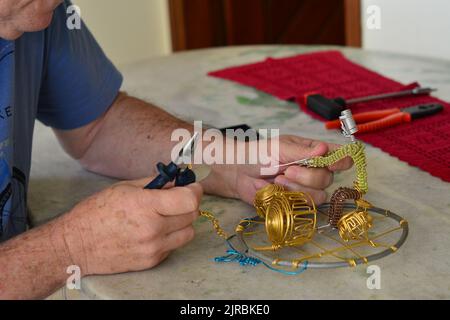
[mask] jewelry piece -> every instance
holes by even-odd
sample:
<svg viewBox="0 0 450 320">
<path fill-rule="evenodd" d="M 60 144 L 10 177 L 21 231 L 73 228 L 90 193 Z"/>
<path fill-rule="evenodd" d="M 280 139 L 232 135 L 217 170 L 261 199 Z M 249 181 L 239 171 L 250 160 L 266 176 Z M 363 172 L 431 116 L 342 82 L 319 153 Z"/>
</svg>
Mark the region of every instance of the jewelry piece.
<svg viewBox="0 0 450 320">
<path fill-rule="evenodd" d="M 366 264 L 385 257 L 396 252 L 406 241 L 409 231 L 408 222 L 400 216 L 385 209 L 372 207 L 367 210 L 368 216 L 372 217 L 370 233 L 364 233 L 359 240 L 350 239 L 346 241 L 341 238 L 337 229 L 327 228 L 315 233 L 310 241 L 300 246 L 288 246 L 275 250 L 260 250 L 261 247 L 267 246 L 268 238 L 265 228 L 265 221 L 258 217 L 242 220 L 236 232 L 236 244 L 246 256 L 271 265 L 286 272 L 303 270 L 307 267 L 309 269 L 319 269 L 349 267 L 353 267 L 359 264 Z M 326 213 L 329 208 L 329 203 L 317 207 L 317 225 L 325 224 L 328 218 Z M 357 205 L 349 203 L 344 205 L 344 211 L 349 212 L 358 212 Z"/>
<path fill-rule="evenodd" d="M 317 208 L 308 193 L 289 191 L 280 185 L 270 184 L 257 191 L 253 202 L 258 217 L 243 219 L 235 229 L 237 237 L 245 251 L 229 250 L 229 256 L 221 257 L 216 261 L 239 261 L 243 265 L 256 265 L 261 263 L 271 269 L 288 274 L 297 274 L 309 268 L 331 268 L 357 265 L 378 259 L 397 251 L 406 239 L 409 230 L 407 220 L 387 210 L 374 207 L 362 198 L 368 191 L 365 149 L 363 144 L 355 139 L 353 134 L 358 131 L 350 110 L 345 110 L 340 117 L 343 135 L 352 141 L 325 155 L 297 161 L 277 166 L 282 167 L 296 164 L 314 168 L 328 167 L 347 157 L 352 157 L 356 170 L 356 177 L 352 187 L 339 187 L 332 195 L 329 203 Z M 218 235 L 227 239 L 227 244 L 233 237 L 228 236 L 211 213 L 203 211 L 201 214 L 211 220 Z M 395 232 L 399 233 L 396 243 L 387 243 Z M 280 270 L 270 265 L 293 268 L 297 271 Z M 386 234 L 390 236 L 389 240 L 382 241 Z M 353 205 L 346 202 L 353 199 Z M 377 214 L 376 220 L 371 214 Z M 292 250 L 289 255 L 285 250 Z M 263 226 L 265 230 L 258 230 Z"/>
</svg>

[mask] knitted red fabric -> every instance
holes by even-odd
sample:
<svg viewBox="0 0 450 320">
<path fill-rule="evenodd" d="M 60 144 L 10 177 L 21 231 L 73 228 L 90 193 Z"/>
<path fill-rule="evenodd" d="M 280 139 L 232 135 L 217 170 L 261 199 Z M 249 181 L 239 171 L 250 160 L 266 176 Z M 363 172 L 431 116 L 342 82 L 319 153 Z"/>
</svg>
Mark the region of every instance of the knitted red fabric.
<svg viewBox="0 0 450 320">
<path fill-rule="evenodd" d="M 348 60 L 339 51 L 325 51 L 323 52 L 305 54 L 279 59 L 270 58 L 262 62 L 230 68 L 209 73 L 212 76 L 229 80 L 253 87 L 282 99 L 289 100 L 296 100 L 304 112 L 319 120 L 326 120 L 306 109 L 304 102 L 304 95 L 311 93 L 319 93 L 329 98 L 342 97 L 347 99 L 388 92 L 398 91 L 417 86 L 417 83 L 404 85 L 367 69 Z M 444 105 L 444 111 L 438 114 L 372 133 L 357 134 L 359 139 L 375 146 L 404 161 L 446 181 L 450 182 L 450 105 L 442 100 L 427 96 L 411 96 L 357 104 L 350 107 L 353 113 L 390 108 L 402 108 L 425 103 L 438 102 Z"/>
</svg>

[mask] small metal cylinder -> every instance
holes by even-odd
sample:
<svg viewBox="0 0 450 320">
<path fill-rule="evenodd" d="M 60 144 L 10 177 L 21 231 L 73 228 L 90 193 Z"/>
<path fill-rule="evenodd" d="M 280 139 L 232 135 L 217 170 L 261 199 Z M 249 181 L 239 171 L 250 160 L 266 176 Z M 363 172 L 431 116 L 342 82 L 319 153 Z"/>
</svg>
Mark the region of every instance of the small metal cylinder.
<svg viewBox="0 0 450 320">
<path fill-rule="evenodd" d="M 345 136 L 349 137 L 358 131 L 358 129 L 353 117 L 350 109 L 345 109 L 347 110 L 342 111 L 341 116 L 340 115 L 339 119 L 341 122 L 341 127 Z"/>
</svg>

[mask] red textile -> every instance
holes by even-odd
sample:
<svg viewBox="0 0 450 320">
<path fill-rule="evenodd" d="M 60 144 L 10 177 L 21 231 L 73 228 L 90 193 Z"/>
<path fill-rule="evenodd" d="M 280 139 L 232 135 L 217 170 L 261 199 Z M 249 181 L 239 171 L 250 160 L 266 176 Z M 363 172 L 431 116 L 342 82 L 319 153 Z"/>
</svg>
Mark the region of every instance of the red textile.
<svg viewBox="0 0 450 320">
<path fill-rule="evenodd" d="M 315 118 L 323 121 L 326 120 L 306 109 L 304 105 L 304 95 L 310 93 L 319 93 L 329 98 L 342 97 L 347 99 L 381 93 L 391 92 L 417 86 L 417 82 L 406 86 L 367 69 L 348 60 L 339 51 L 325 51 L 278 59 L 269 58 L 265 61 L 226 69 L 209 73 L 210 76 L 231 80 L 245 85 L 253 87 L 282 99 L 295 99 L 303 111 Z M 372 133 L 357 134 L 358 138 L 379 148 L 404 161 L 446 181 L 450 183 L 450 104 L 430 96 L 409 96 L 357 104 L 350 107 L 353 113 L 390 108 L 402 108 L 424 103 L 437 102 L 444 104 L 444 111 L 438 114 Z"/>
</svg>

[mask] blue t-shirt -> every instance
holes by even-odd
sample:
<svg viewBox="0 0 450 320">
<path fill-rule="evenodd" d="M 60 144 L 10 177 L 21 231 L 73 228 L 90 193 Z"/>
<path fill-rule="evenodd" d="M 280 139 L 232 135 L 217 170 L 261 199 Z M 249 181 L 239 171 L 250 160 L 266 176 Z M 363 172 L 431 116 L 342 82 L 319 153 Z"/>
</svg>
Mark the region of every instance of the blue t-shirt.
<svg viewBox="0 0 450 320">
<path fill-rule="evenodd" d="M 46 125 L 63 130 L 75 129 L 91 122 L 103 114 L 113 102 L 119 91 L 122 81 L 121 75 L 105 55 L 85 25 L 81 24 L 81 29 L 70 30 L 66 25 L 69 1 L 65 1 L 55 11 L 51 25 L 43 31 L 25 34 L 15 41 L 8 41 L 0 38 L 0 242 L 27 230 L 27 216 L 26 195 L 30 168 L 33 130 L 36 118 Z"/>
</svg>

